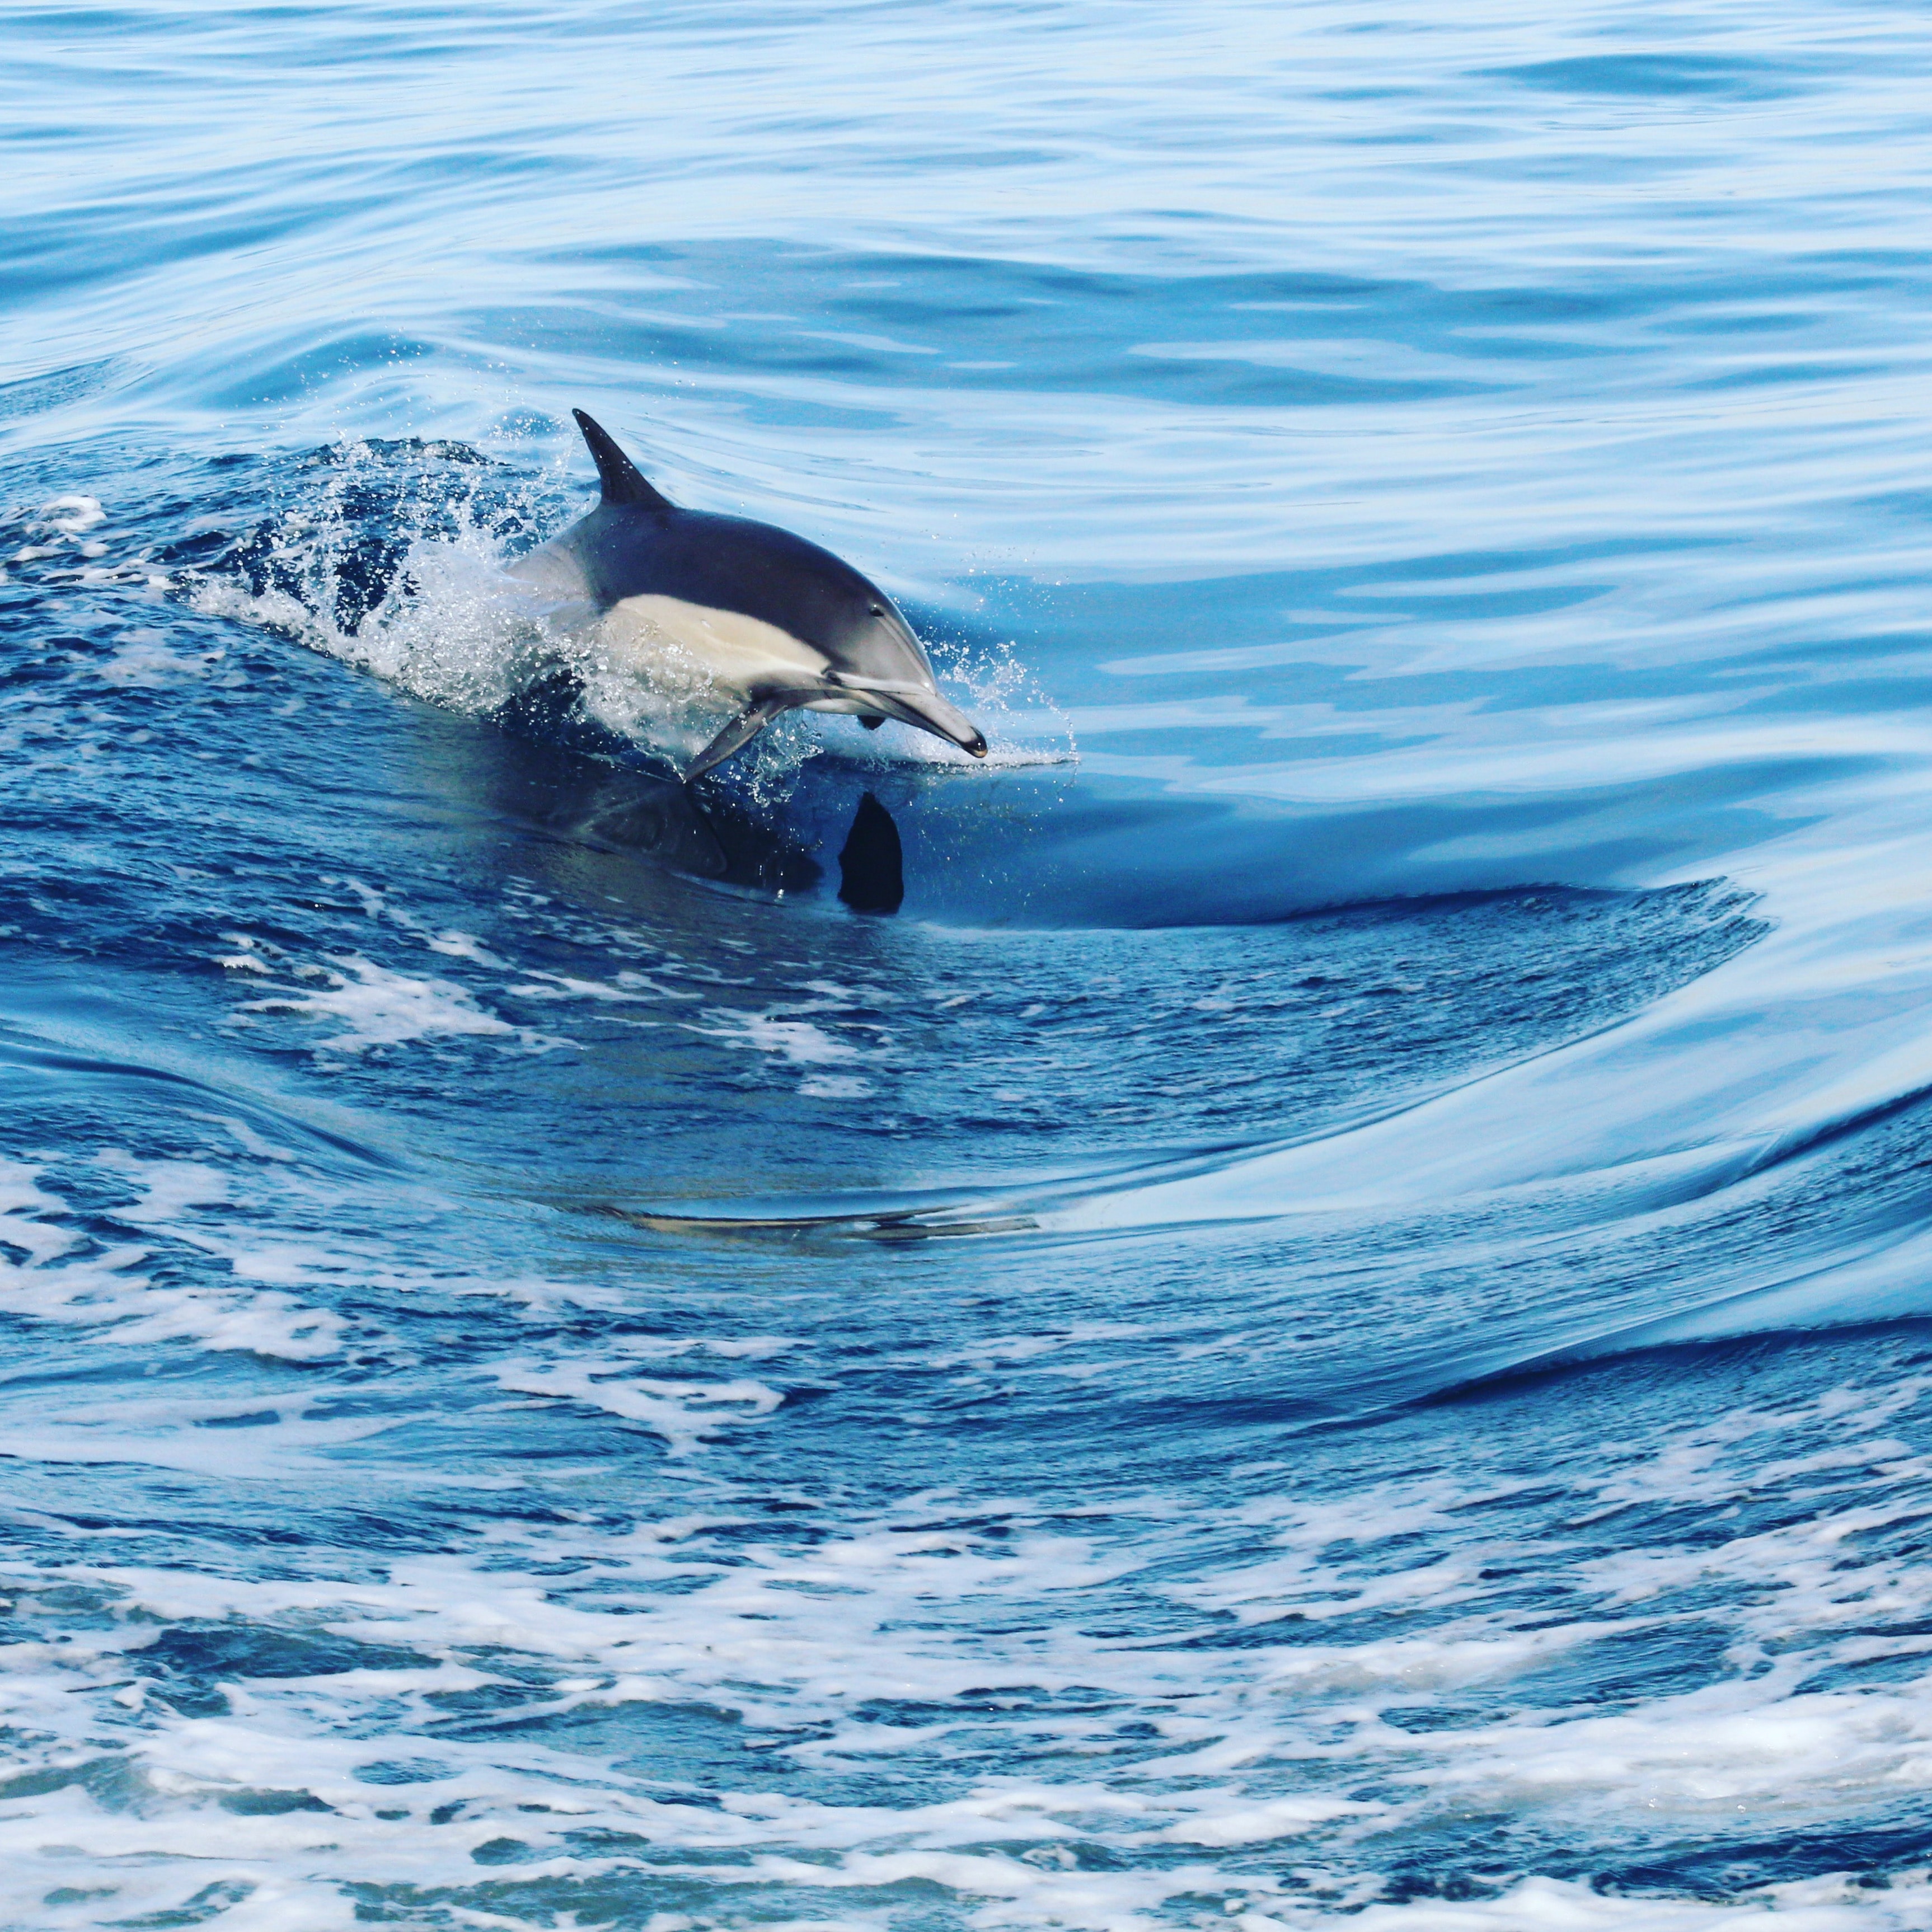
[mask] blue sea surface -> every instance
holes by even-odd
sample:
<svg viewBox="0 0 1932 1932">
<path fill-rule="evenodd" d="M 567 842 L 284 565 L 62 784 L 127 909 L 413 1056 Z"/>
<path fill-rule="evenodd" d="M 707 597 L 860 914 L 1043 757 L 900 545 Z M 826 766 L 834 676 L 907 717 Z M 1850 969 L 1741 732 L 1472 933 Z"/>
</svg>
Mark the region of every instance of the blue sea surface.
<svg viewBox="0 0 1932 1932">
<path fill-rule="evenodd" d="M 1891 0 L 1386 8 L 1364 0 L 683 0 L 34 5 L 0 8 L 0 1923 L 9 1928 L 872 1928 L 873 1932 L 1862 1932 L 1932 1923 L 1932 20 Z M 652 688 L 585 658 L 563 677 L 506 568 L 595 500 L 572 408 L 598 416 L 677 502 L 774 521 L 844 555 L 899 599 L 992 754 L 798 713 L 693 789 L 667 763 Z"/>
</svg>

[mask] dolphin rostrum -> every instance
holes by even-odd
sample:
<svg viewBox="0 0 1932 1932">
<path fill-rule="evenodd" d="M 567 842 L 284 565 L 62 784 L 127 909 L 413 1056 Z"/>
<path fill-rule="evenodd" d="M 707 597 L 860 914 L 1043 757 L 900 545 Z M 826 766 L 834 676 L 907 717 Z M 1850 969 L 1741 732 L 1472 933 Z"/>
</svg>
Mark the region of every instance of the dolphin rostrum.
<svg viewBox="0 0 1932 1932">
<path fill-rule="evenodd" d="M 886 593 L 833 554 L 793 534 L 761 522 L 676 507 L 644 478 L 606 431 L 582 410 L 573 411 L 598 468 L 602 500 L 577 524 L 514 567 L 516 574 L 587 602 L 598 616 L 600 641 L 615 662 L 648 675 L 668 669 L 734 707 L 730 718 L 683 771 L 688 782 L 734 755 L 777 715 L 795 708 L 856 715 L 868 729 L 892 718 L 946 740 L 977 758 L 987 752 L 982 732 L 939 694 L 926 651 Z"/>
</svg>

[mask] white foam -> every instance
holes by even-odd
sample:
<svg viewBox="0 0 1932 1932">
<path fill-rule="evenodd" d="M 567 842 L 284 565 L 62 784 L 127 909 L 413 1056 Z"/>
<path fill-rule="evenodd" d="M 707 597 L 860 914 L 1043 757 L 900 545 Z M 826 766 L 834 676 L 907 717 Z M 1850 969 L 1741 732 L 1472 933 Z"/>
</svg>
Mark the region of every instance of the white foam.
<svg viewBox="0 0 1932 1932">
<path fill-rule="evenodd" d="M 75 494 L 58 496 L 44 506 L 40 513 L 42 520 L 50 528 L 70 537 L 96 528 L 106 520 L 106 514 L 100 501 L 92 496 Z"/>
<path fill-rule="evenodd" d="M 746 1378 L 713 1383 L 671 1381 L 637 1376 L 633 1363 L 595 1359 L 544 1364 L 508 1362 L 494 1371 L 498 1384 L 508 1390 L 580 1402 L 646 1428 L 664 1439 L 674 1455 L 684 1455 L 734 1426 L 769 1416 L 780 1406 L 784 1396 L 764 1383 Z"/>
<path fill-rule="evenodd" d="M 840 1099 L 860 1098 L 870 1096 L 875 1090 L 869 1083 L 855 1076 L 830 1076 L 808 1078 L 800 1083 L 798 1090 L 802 1095 L 811 1097 Z"/>
<path fill-rule="evenodd" d="M 817 1065 L 852 1060 L 860 1057 L 857 1048 L 831 1036 L 811 1022 L 765 1014 L 728 1013 L 721 1011 L 713 1016 L 720 1023 L 707 1027 L 691 1024 L 688 1030 L 718 1040 L 734 1050 L 749 1050 L 776 1055 L 794 1064 Z"/>
<path fill-rule="evenodd" d="M 425 942 L 431 951 L 488 967 L 500 968 L 506 963 L 488 951 L 476 936 L 456 931 L 445 931 L 428 938 Z"/>
<path fill-rule="evenodd" d="M 431 1664 L 230 1687 L 230 1718 L 150 1723 L 132 1753 L 148 1816 L 64 1791 L 0 1814 L 0 1862 L 49 1886 L 47 1844 L 65 1842 L 130 1866 L 161 1848 L 332 1900 L 352 1882 L 472 1886 L 478 1848 L 506 1838 L 529 1848 L 518 1874 L 615 1882 L 635 1862 L 572 1851 L 562 1834 L 583 1829 L 645 1836 L 727 1914 L 761 1911 L 768 1886 L 806 1889 L 841 1924 L 887 1885 L 922 1880 L 950 1904 L 998 1925 L 1149 1928 L 1180 1912 L 1260 1929 L 1330 1924 L 1338 1909 L 1382 1932 L 1540 1932 L 1753 1924 L 1826 1932 L 1918 1925 L 1931 1898 L 1921 1876 L 1877 1890 L 1828 1879 L 1766 1889 L 1735 1903 L 1621 1898 L 1544 1878 L 1515 1881 L 1492 1898 L 1375 1902 L 1378 1832 L 1454 1828 L 1475 1806 L 1610 1837 L 1667 1803 L 1675 1816 L 1766 1825 L 1909 1798 L 1932 1767 L 1932 1703 L 1918 1685 L 1797 1693 L 1826 1587 L 1840 1619 L 1924 1613 L 1928 1580 L 1904 1558 L 1844 1562 L 1861 1507 L 1725 1544 L 1686 1544 L 1682 1559 L 1755 1582 L 1753 1636 L 1792 1661 L 1629 1711 L 1522 1715 L 1415 1736 L 1381 1721 L 1384 1704 L 1546 1666 L 1577 1642 L 1644 1623 L 1588 1618 L 1524 1630 L 1508 1580 L 1440 1603 L 1438 1562 L 1388 1562 L 1414 1537 L 1450 1538 L 1515 1575 L 1526 1559 L 1586 1598 L 1607 1583 L 1558 1542 L 1510 1543 L 1472 1514 L 1511 1495 L 1428 1474 L 1361 1496 L 1201 1512 L 1160 1498 L 1096 1509 L 1093 1537 L 1048 1533 L 1019 1498 L 972 1498 L 973 1528 L 946 1520 L 958 1500 L 932 1493 L 805 1545 L 769 1536 L 709 1549 L 704 1512 L 608 1532 L 591 1521 L 503 1520 L 472 1554 L 404 1555 L 358 1580 L 143 1570 L 74 1560 L 56 1574 L 118 1595 L 123 1616 L 265 1623 L 406 1646 Z M 633 1784 L 614 1761 L 526 1722 L 544 1713 L 656 1705 L 729 1707 L 802 1767 L 946 1760 L 951 1738 L 979 1757 L 994 1736 L 1051 1743 L 1063 1777 L 977 1778 L 946 1796 L 825 1802 L 752 1784 L 706 1809 Z M 1308 1558 L 1322 1605 L 1352 1602 L 1437 1618 L 1430 1632 L 1220 1650 L 1089 1633 L 1094 1591 L 1138 1570 L 1151 1583 L 1189 1551 L 1240 1528 Z M 769 1386 L 648 1372 L 670 1360 L 790 1354 L 791 1337 L 636 1338 L 594 1355 L 546 1354 L 494 1365 L 498 1385 L 700 1438 L 773 1414 Z M 1800 1420 L 1837 1434 L 1793 1459 L 1769 1414 L 1669 1430 L 1616 1469 L 1574 1468 L 1573 1516 L 1592 1502 L 1826 1480 L 1892 1445 L 1858 1404 L 1823 1390 Z M 15 1718 L 80 1745 L 88 1698 L 126 1700 L 118 1647 L 148 1641 L 150 1626 L 127 1621 L 79 1645 L 9 1657 Z M 508 1730 L 440 1731 L 410 1700 L 494 1681 L 506 1662 L 545 1687 Z M 261 1787 L 312 1792 L 334 1812 L 238 1819 L 208 1806 L 211 1793 Z M 1115 1755 L 1115 1726 L 1139 1712 L 1178 1749 L 1165 1756 Z M 436 1760 L 423 1784 L 369 1786 L 355 1774 L 374 1758 Z M 1252 1852 L 1270 1844 L 1322 1881 L 1321 1897 L 1296 1894 Z M 1052 1360 L 1021 1336 L 989 1355 L 1016 1366 Z M 869 1718 L 876 1699 L 925 1707 L 918 1723 Z M 1256 1564 L 1244 1562 L 1232 1600 L 1256 1602 Z M 450 1825 L 423 1830 L 430 1804 L 458 1808 Z M 206 1192 L 182 1175 L 155 1202 Z M 1354 1796 L 1365 1778 L 1396 1796 Z M 1202 1853 L 1170 1864 L 1159 1847 Z"/>
<path fill-rule="evenodd" d="M 24 1267 L 0 1259 L 0 1309 L 39 1321 L 97 1329 L 100 1340 L 129 1348 L 180 1340 L 214 1352 L 244 1352 L 290 1360 L 320 1361 L 338 1354 L 345 1324 L 328 1310 L 304 1305 L 286 1294 L 224 1284 L 165 1286 L 142 1268 L 155 1252 L 146 1246 L 94 1247 L 88 1252 L 80 1234 L 40 1217 L 68 1213 L 66 1202 L 38 1186 L 32 1171 L 15 1168 L 1 1182 L 0 1205 L 33 1212 L 0 1215 L 0 1240 L 30 1256 Z M 187 1210 L 228 1199 L 226 1178 L 195 1163 L 142 1163 L 124 1155 L 109 1154 L 101 1165 L 150 1184 L 142 1199 L 115 1218 L 209 1254 L 226 1257 L 234 1246 L 215 1230 L 188 1224 Z"/>
<path fill-rule="evenodd" d="M 186 656 L 169 649 L 158 633 L 143 631 L 125 632 L 113 656 L 98 667 L 98 674 L 106 682 L 120 688 L 158 688 L 209 677 L 221 664 L 226 653 L 219 649 Z"/>
<path fill-rule="evenodd" d="M 606 1004 L 638 1004 L 662 996 L 635 974 L 620 974 L 614 983 L 550 972 L 542 972 L 526 982 L 511 986 L 508 990 L 518 997 L 550 1000 L 586 1000 Z"/>
<path fill-rule="evenodd" d="M 244 1472 L 251 1479 L 288 1479 L 299 1475 L 326 1477 L 335 1466 L 323 1453 L 371 1438 L 394 1426 L 393 1418 L 316 1418 L 309 1412 L 334 1391 L 266 1400 L 256 1395 L 213 1400 L 179 1395 L 165 1400 L 123 1396 L 106 1402 L 44 1402 L 31 1420 L 12 1417 L 0 1419 L 0 1452 L 10 1457 L 56 1465 L 134 1464 L 229 1479 Z M 241 1417 L 257 1425 L 238 1430 L 219 1425 Z M 198 1330 L 193 1339 L 218 1348 L 222 1342 Z"/>
<path fill-rule="evenodd" d="M 1873 1697 L 1850 1692 L 1767 1696 L 1766 1688 L 1724 1685 L 1652 1704 L 1640 1712 L 1570 1718 L 1539 1726 L 1517 1724 L 1459 1733 L 1454 1757 L 1398 1775 L 1403 1782 L 1426 1784 L 1432 1803 L 1446 1807 L 1459 1795 L 1472 1804 L 1517 1810 L 1640 1790 L 1690 1827 L 1728 1822 L 1745 1810 L 1760 1828 L 1775 1831 L 1782 1816 L 1800 1821 L 1831 1816 L 1848 1788 L 1912 1790 L 1932 1774 L 1932 1700 L 1924 1694 Z"/>
<path fill-rule="evenodd" d="M 322 981 L 320 986 L 287 988 L 271 996 L 244 1002 L 238 1010 L 243 1013 L 284 1013 L 319 1022 L 346 1022 L 345 1028 L 316 1042 L 317 1051 L 350 1054 L 428 1040 L 466 1037 L 513 1040 L 529 1051 L 542 1052 L 568 1043 L 517 1026 L 484 1008 L 468 990 L 450 981 L 411 976 L 356 955 L 332 956 L 325 967 L 296 968 Z"/>
<path fill-rule="evenodd" d="M 0 1244 L 23 1250 L 36 1265 L 68 1252 L 80 1238 L 71 1230 L 52 1225 L 41 1216 L 64 1211 L 65 1202 L 38 1185 L 39 1169 L 19 1162 L 0 1162 Z"/>
<path fill-rule="evenodd" d="M 1388 1806 L 1310 1794 L 1274 1800 L 1256 1806 L 1234 1798 L 1227 1808 L 1171 1826 L 1160 1835 L 1171 1842 L 1214 1846 L 1232 1846 L 1273 1842 L 1306 1835 L 1312 1827 L 1342 1820 L 1387 1815 Z"/>
<path fill-rule="evenodd" d="M 1932 1913 L 1932 1887 L 1922 1876 L 1909 1876 L 1887 1888 L 1875 1890 L 1838 1876 L 1767 1886 L 1731 1901 L 1598 1892 L 1588 1886 L 1550 1878 L 1527 1880 L 1490 1900 L 1420 1899 L 1403 1905 L 1372 1904 L 1354 1911 L 1345 1923 L 1364 1932 L 1889 1932 L 1922 1927 Z M 1264 1900 L 1265 1909 L 1239 1912 L 1230 1918 L 1234 1932 L 1310 1932 L 1310 1928 L 1333 1928 L 1335 1918 L 1321 1907 Z"/>
</svg>

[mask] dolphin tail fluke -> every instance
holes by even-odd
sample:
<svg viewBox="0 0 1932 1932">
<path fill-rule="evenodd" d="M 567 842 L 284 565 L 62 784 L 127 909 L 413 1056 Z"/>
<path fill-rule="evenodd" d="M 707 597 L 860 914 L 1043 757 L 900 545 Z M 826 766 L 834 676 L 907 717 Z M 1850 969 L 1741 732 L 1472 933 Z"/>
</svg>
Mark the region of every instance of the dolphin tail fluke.
<svg viewBox="0 0 1932 1932">
<path fill-rule="evenodd" d="M 749 742 L 776 716 L 796 704 L 797 698 L 790 695 L 782 698 L 768 697 L 754 700 L 738 712 L 712 740 L 686 769 L 682 776 L 687 784 L 729 758 Z"/>
<path fill-rule="evenodd" d="M 890 693 L 872 692 L 867 695 L 882 710 L 908 724 L 950 742 L 975 758 L 986 758 L 988 748 L 984 736 L 965 716 L 936 692 L 899 691 Z"/>
<path fill-rule="evenodd" d="M 610 434 L 581 409 L 572 412 L 597 467 L 604 505 L 634 507 L 656 511 L 670 511 L 675 507 L 644 478 Z"/>
</svg>

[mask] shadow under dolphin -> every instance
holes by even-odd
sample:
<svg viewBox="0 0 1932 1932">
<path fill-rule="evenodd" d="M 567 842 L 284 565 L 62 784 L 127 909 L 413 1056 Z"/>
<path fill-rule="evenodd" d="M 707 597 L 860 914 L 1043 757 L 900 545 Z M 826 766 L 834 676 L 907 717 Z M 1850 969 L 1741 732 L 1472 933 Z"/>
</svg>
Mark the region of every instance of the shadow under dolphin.
<svg viewBox="0 0 1932 1932">
<path fill-rule="evenodd" d="M 502 706 L 496 718 L 503 731 L 488 761 L 487 791 L 492 808 L 551 834 L 602 849 L 636 854 L 686 878 L 774 894 L 806 891 L 824 876 L 806 841 L 791 833 L 775 814 L 744 809 L 727 794 L 704 796 L 683 784 L 528 727 L 542 721 L 544 702 L 556 696 L 554 689 L 540 687 Z"/>
<path fill-rule="evenodd" d="M 851 799 L 852 784 L 824 773 L 788 802 L 747 805 L 722 785 L 691 786 L 638 766 L 633 748 L 584 716 L 573 674 L 557 669 L 501 705 L 493 718 L 504 736 L 490 785 L 496 807 L 577 842 L 643 855 L 673 872 L 700 880 L 776 894 L 808 891 L 825 875 L 813 849 L 830 849 L 847 814 L 850 818 L 838 850 L 838 901 L 854 912 L 876 915 L 897 913 L 905 896 L 903 844 L 894 815 L 869 785 Z"/>
</svg>

